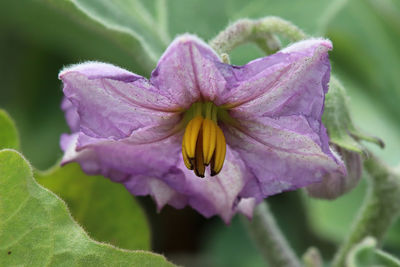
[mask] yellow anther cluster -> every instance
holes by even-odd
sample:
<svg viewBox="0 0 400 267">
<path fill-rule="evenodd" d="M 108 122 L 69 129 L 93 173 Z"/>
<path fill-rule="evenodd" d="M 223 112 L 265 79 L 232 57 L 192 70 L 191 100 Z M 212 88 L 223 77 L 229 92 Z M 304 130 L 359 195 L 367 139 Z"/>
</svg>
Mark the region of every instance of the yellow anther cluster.
<svg viewBox="0 0 400 267">
<path fill-rule="evenodd" d="M 217 174 L 222 170 L 226 152 L 226 141 L 223 133 L 216 121 L 216 116 L 205 116 L 199 111 L 187 124 L 183 138 L 182 145 L 182 153 L 184 162 L 187 168 L 194 171 L 197 176 L 204 177 L 206 166 L 211 165 L 211 177 Z M 213 113 L 212 109 L 216 107 L 212 105 L 204 106 L 211 110 L 209 114 Z"/>
</svg>

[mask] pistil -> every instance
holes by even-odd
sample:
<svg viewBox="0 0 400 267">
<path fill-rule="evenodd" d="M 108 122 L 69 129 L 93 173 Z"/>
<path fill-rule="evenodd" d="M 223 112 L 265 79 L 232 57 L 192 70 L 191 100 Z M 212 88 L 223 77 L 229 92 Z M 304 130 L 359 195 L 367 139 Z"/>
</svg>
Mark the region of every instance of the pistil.
<svg viewBox="0 0 400 267">
<path fill-rule="evenodd" d="M 205 173 L 206 167 L 211 164 L 211 177 L 217 174 L 222 170 L 226 152 L 226 143 L 224 135 L 221 129 L 218 125 L 218 107 L 211 102 L 196 102 L 191 106 L 187 112 L 187 116 L 189 116 L 189 121 L 187 124 L 183 138 L 182 145 L 182 154 L 185 165 L 189 170 L 194 170 L 195 174 L 200 177 L 204 177 Z"/>
</svg>

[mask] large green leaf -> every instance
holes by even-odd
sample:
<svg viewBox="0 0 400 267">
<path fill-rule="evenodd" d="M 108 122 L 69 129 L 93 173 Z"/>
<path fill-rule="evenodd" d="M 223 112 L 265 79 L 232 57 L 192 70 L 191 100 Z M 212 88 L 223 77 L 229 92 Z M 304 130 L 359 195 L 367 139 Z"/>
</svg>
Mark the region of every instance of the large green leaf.
<svg viewBox="0 0 400 267">
<path fill-rule="evenodd" d="M 33 177 L 32 170 L 27 161 L 17 151 L 7 149 L 0 152 L 0 266 L 173 266 L 163 256 L 143 251 L 132 251 L 124 250 L 92 240 L 77 223 L 73 221 L 64 202 L 51 192 L 36 183 Z"/>
<path fill-rule="evenodd" d="M 0 109 L 0 149 L 9 148 L 15 149 L 19 149 L 19 139 L 17 130 L 15 125 L 13 121 L 9 115 L 4 110 Z"/>
<path fill-rule="evenodd" d="M 78 164 L 74 163 L 61 167 L 57 166 L 46 172 L 37 172 L 35 176 L 39 183 L 58 195 L 67 203 L 72 215 L 88 232 L 95 240 L 110 243 L 119 247 L 127 249 L 143 249 L 148 250 L 150 247 L 150 232 L 145 215 L 140 206 L 126 189 L 120 184 L 114 183 L 107 179 L 101 176 L 89 176 L 82 172 Z"/>
<path fill-rule="evenodd" d="M 347 267 L 376 267 L 380 266 L 391 267 L 400 267 L 400 260 L 385 252 L 381 250 L 376 248 L 377 244 L 376 240 L 371 237 L 367 237 L 362 241 L 358 244 L 354 246 L 350 252 L 347 257 L 346 264 Z"/>
</svg>

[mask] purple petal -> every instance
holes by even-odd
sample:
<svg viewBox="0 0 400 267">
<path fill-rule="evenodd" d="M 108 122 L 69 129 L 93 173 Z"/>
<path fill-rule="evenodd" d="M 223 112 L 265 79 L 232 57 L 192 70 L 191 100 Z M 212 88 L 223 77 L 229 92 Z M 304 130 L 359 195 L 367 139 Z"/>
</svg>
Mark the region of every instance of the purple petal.
<svg viewBox="0 0 400 267">
<path fill-rule="evenodd" d="M 215 65 L 220 62 L 219 58 L 211 48 L 205 43 L 195 36 L 186 34 L 177 38 L 168 48 L 160 59 L 156 69 L 153 72 L 150 80 L 156 87 L 170 95 L 170 97 L 178 105 L 186 108 L 200 99 L 213 101 L 216 100 L 218 95 L 225 90 L 226 81 Z"/>
<path fill-rule="evenodd" d="M 180 209 L 188 204 L 206 217 L 220 215 L 227 224 L 236 212 L 241 212 L 250 218 L 257 201 L 252 197 L 244 197 L 240 195 L 244 187 L 251 178 L 248 173 L 244 164 L 240 159 L 237 153 L 228 148 L 223 171 L 218 175 L 214 177 L 207 176 L 204 180 L 195 176 L 193 172 L 186 169 L 181 157 L 181 136 L 174 136 L 155 143 L 138 145 L 134 145 L 125 140 L 109 141 L 92 138 L 92 143 L 77 152 L 76 148 L 79 134 L 64 135 L 62 139 L 62 146 L 65 150 L 65 155 L 62 163 L 65 164 L 72 161 L 79 162 L 85 172 L 91 174 L 102 174 L 116 182 L 123 183 L 131 193 L 138 196 L 151 195 L 155 200 L 159 209 L 168 204 Z"/>
<path fill-rule="evenodd" d="M 110 79 L 127 82 L 133 82 L 139 79 L 143 79 L 143 77 L 135 74 L 116 66 L 106 63 L 93 61 L 89 61 L 84 63 L 71 65 L 64 69 L 60 71 L 60 76 L 67 72 L 74 71 L 80 73 L 84 75 L 90 79 Z"/>
<path fill-rule="evenodd" d="M 324 40 L 307 40 L 295 44 L 274 55 L 254 61 L 243 67 L 231 70 L 231 75 L 226 75 L 229 86 L 233 87 L 231 95 L 227 94 L 230 104 L 234 106 L 229 112 L 238 122 L 240 126 L 232 127 L 226 127 L 227 140 L 232 147 L 239 152 L 242 159 L 257 179 L 250 180 L 243 192 L 243 196 L 252 196 L 256 195 L 258 199 L 287 190 L 292 190 L 321 180 L 325 173 L 345 173 L 344 163 L 330 150 L 326 131 L 321 122 L 325 94 L 328 88 L 330 68 L 327 51 L 331 48 L 331 42 Z"/>
<path fill-rule="evenodd" d="M 152 195 L 156 202 L 159 210 L 167 204 L 179 209 L 189 205 L 207 218 L 217 214 L 228 224 L 235 213 L 240 212 L 251 218 L 254 207 L 257 203 L 254 197 L 242 197 L 240 194 L 250 177 L 243 162 L 237 157 L 236 153 L 228 148 L 226 160 L 222 172 L 216 176 L 212 177 L 208 174 L 203 180 L 194 175 L 193 171 L 189 171 L 184 165 L 183 161 L 179 157 L 179 162 L 176 169 L 165 175 L 160 177 L 142 175 L 142 176 L 131 177 L 125 184 L 128 190 L 135 195 Z"/>
<path fill-rule="evenodd" d="M 242 197 L 241 192 L 249 180 L 253 178 L 252 174 L 248 172 L 247 168 L 244 163 L 240 158 L 237 152 L 233 151 L 228 145 L 226 157 L 222 171 L 216 176 L 212 177 L 208 175 L 203 179 L 194 176 L 193 172 L 186 169 L 182 160 L 179 167 L 184 170 L 186 183 L 186 192 L 189 204 L 206 217 L 218 215 L 227 223 L 231 220 L 232 216 L 237 212 L 241 212 L 247 216 L 251 217 L 256 202 L 253 196 Z"/>
<path fill-rule="evenodd" d="M 309 102 L 316 93 L 321 95 L 325 92 L 322 90 L 314 91 L 315 88 L 321 89 L 321 83 L 326 84 L 329 80 L 329 75 L 330 67 L 327 53 L 332 47 L 330 41 L 319 39 L 312 39 L 297 43 L 277 53 L 267 57 L 255 60 L 241 67 L 232 67 L 229 65 L 219 64 L 220 69 L 227 81 L 229 90 L 226 90 L 224 94 L 219 97 L 217 105 L 223 104 L 231 106 L 238 106 L 237 109 L 250 115 L 263 113 L 272 116 L 281 114 L 289 109 L 293 112 L 306 106 L 315 112 L 321 112 L 320 103 Z M 287 110 L 281 108 L 283 104 Z M 328 87 L 322 89 L 326 91 Z M 288 105 L 290 101 L 291 106 Z"/>
<path fill-rule="evenodd" d="M 263 198 L 284 191 L 296 189 L 321 180 L 324 174 L 335 172 L 345 174 L 345 168 L 342 162 L 331 153 L 325 153 L 320 144 L 323 141 L 318 137 L 318 133 L 313 132 L 305 119 L 300 117 L 275 119 L 261 117 L 250 121 L 241 121 L 240 129 L 229 126 L 225 127 L 225 132 L 228 142 L 232 148 L 240 154 L 240 158 L 244 161 L 249 171 L 254 175 L 255 179 L 250 179 L 241 194 L 244 197 L 255 197 L 258 201 Z"/>
<path fill-rule="evenodd" d="M 179 158 L 180 152 L 180 139 L 174 136 L 152 143 L 135 145 L 129 142 L 129 138 L 116 141 L 112 140 L 94 138 L 86 136 L 86 145 L 77 151 L 78 141 L 85 134 L 77 133 L 68 136 L 64 135 L 61 141 L 61 145 L 65 152 L 62 162 L 64 164 L 74 161 L 79 162 L 83 170 L 89 174 L 100 174 L 119 182 L 126 179 L 130 176 L 141 175 L 157 176 L 162 176 L 169 172 L 169 168 L 175 168 Z"/>
<path fill-rule="evenodd" d="M 64 97 L 61 104 L 61 109 L 64 111 L 66 120 L 68 125 L 70 128 L 71 132 L 78 132 L 80 128 L 79 116 L 77 112 L 77 108 L 73 105 L 71 101 L 70 101 L 65 97 Z"/>
<path fill-rule="evenodd" d="M 177 107 L 172 105 L 170 100 L 154 87 L 144 78 L 109 64 L 93 62 L 90 62 L 70 67 L 62 71 L 59 76 L 64 84 L 64 93 L 68 100 L 75 108 L 79 116 L 79 123 L 81 131 L 88 136 L 118 140 L 129 136 L 135 131 L 146 129 L 151 129 L 152 132 L 156 128 L 172 128 L 180 118 L 179 114 L 176 111 Z M 72 125 L 74 131 L 76 126 Z"/>
</svg>

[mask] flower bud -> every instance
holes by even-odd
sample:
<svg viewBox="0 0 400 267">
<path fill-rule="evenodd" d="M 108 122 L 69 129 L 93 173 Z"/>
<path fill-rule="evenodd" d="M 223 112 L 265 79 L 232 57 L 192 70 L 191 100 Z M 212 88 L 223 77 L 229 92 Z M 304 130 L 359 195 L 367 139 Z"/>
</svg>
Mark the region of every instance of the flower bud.
<svg viewBox="0 0 400 267">
<path fill-rule="evenodd" d="M 346 165 L 347 171 L 347 176 L 337 173 L 329 173 L 324 176 L 321 182 L 312 184 L 306 188 L 307 193 L 312 197 L 324 199 L 334 199 L 352 190 L 358 183 L 360 179 L 362 172 L 362 162 L 361 157 L 359 153 L 343 149 L 333 144 L 333 148 L 339 153 Z"/>
</svg>

